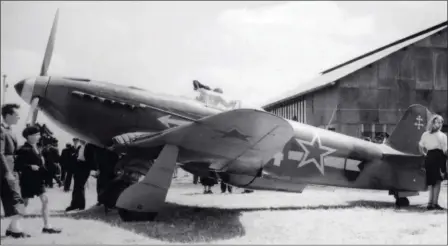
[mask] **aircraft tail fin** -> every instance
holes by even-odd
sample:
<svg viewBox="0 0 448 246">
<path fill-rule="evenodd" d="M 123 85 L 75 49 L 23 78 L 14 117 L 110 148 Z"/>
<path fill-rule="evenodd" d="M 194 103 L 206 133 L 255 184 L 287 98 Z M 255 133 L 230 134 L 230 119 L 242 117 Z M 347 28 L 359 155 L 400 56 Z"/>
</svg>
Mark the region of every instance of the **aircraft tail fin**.
<svg viewBox="0 0 448 246">
<path fill-rule="evenodd" d="M 432 114 L 427 108 L 419 104 L 413 104 L 407 109 L 393 131 L 390 136 L 386 141 L 385 144 L 388 145 L 398 151 L 404 152 L 409 154 L 420 155 L 418 144 L 420 140 L 421 136 L 426 129 L 426 125 Z"/>
</svg>

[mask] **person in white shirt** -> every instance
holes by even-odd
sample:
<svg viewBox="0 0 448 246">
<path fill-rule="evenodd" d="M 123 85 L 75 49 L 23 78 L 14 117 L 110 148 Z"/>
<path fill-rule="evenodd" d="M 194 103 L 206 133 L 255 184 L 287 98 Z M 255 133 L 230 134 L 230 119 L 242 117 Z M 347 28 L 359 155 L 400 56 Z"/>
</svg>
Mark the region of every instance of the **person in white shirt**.
<svg viewBox="0 0 448 246">
<path fill-rule="evenodd" d="M 202 102 L 206 105 L 209 106 L 223 110 L 230 110 L 239 107 L 239 102 L 235 100 L 231 100 L 224 97 L 223 94 L 223 90 L 220 88 L 216 88 L 213 90 L 209 87 L 200 83 L 199 81 L 195 80 L 193 82 L 194 90 L 199 92 L 199 96 L 196 99 L 201 102 Z"/>
<path fill-rule="evenodd" d="M 434 115 L 428 123 L 427 130 L 423 133 L 419 142 L 420 150 L 425 157 L 426 181 L 429 187 L 430 195 L 427 209 L 431 210 L 435 209 L 440 210 L 445 210 L 438 203 L 439 194 L 440 194 L 441 183 L 447 174 L 446 166 L 447 154 L 447 135 L 440 131 L 443 125 L 443 118 L 439 115 Z"/>
<path fill-rule="evenodd" d="M 67 207 L 65 211 L 68 212 L 74 210 L 84 210 L 86 205 L 85 191 L 85 187 L 91 173 L 91 171 L 93 175 L 97 170 L 97 166 L 95 158 L 95 146 L 82 140 L 80 142 L 80 146 L 77 146 L 77 161 L 76 165 L 74 169 L 74 185 L 72 195 L 72 200 L 69 207 Z"/>
</svg>

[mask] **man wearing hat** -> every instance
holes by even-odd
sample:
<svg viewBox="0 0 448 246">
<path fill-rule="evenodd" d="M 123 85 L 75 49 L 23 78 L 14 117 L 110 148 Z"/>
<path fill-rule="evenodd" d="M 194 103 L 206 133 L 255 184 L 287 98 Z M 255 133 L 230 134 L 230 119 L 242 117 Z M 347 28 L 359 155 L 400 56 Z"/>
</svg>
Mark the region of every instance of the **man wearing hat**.
<svg viewBox="0 0 448 246">
<path fill-rule="evenodd" d="M 23 146 L 20 147 L 17 152 L 16 165 L 17 170 L 21 172 L 21 181 L 20 179 L 21 192 L 26 205 L 28 201 L 36 196 L 40 198 L 42 205 L 42 216 L 44 224 L 42 231 L 42 233 L 52 234 L 61 233 L 61 230 L 52 227 L 49 222 L 48 196 L 46 195 L 45 182 L 48 170 L 48 166 L 46 168 L 44 159 L 37 145 L 40 137 L 40 129 L 35 126 L 27 126 L 22 133 L 22 134 L 26 141 Z"/>
</svg>

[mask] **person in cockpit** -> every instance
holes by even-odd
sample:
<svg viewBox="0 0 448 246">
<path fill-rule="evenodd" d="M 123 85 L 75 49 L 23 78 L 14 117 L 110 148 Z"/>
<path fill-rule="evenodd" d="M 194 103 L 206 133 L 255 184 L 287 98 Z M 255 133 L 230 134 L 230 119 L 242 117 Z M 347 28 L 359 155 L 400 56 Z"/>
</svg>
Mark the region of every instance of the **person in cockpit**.
<svg viewBox="0 0 448 246">
<path fill-rule="evenodd" d="M 238 102 L 234 100 L 227 100 L 220 95 L 218 95 L 214 94 L 217 95 L 213 97 L 214 103 L 214 105 L 218 105 L 220 104 L 224 106 L 225 108 L 230 109 L 235 108 Z M 223 94 L 223 90 L 220 88 L 216 88 L 212 91 L 221 94 Z"/>
<path fill-rule="evenodd" d="M 202 84 L 197 80 L 193 80 L 193 84 L 194 88 L 195 91 L 200 89 L 211 90 L 211 88 L 203 84 Z"/>
<path fill-rule="evenodd" d="M 212 90 L 211 89 L 210 87 L 200 83 L 199 81 L 195 80 L 193 80 L 193 82 L 194 90 L 199 92 L 200 93 L 196 100 L 198 100 L 207 104 L 207 105 L 211 105 L 218 108 L 220 103 L 226 109 L 231 109 L 236 107 L 238 102 L 238 101 L 231 100 L 227 100 L 222 96 L 223 92 L 224 91 L 220 88 L 216 88 Z"/>
<path fill-rule="evenodd" d="M 199 92 L 199 96 L 195 99 L 204 103 L 208 103 L 208 96 L 206 91 L 211 91 L 211 88 L 203 84 L 202 84 L 197 80 L 193 80 L 193 82 L 194 90 Z"/>
</svg>

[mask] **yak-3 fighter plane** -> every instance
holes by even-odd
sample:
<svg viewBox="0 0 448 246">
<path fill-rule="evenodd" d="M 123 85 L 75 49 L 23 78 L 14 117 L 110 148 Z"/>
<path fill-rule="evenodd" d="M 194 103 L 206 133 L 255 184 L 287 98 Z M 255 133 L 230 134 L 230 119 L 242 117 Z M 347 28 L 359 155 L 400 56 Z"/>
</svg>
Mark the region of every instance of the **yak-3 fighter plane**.
<svg viewBox="0 0 448 246">
<path fill-rule="evenodd" d="M 122 220 L 153 219 L 164 204 L 176 164 L 192 174 L 210 175 L 234 186 L 257 190 L 268 190 L 301 193 L 308 184 L 367 189 L 385 190 L 395 197 L 397 206 L 409 206 L 409 197 L 427 189 L 423 164 L 423 158 L 418 149 L 418 142 L 431 113 L 422 105 L 413 105 L 408 108 L 385 144 L 377 144 L 353 137 L 285 119 L 260 109 L 246 108 L 218 108 L 203 101 L 155 94 L 141 89 L 87 79 L 47 76 L 53 48 L 58 17 L 57 11 L 50 36 L 40 75 L 18 82 L 14 87 L 22 99 L 31 105 L 29 122 L 34 123 L 40 110 L 64 130 L 97 146 L 110 148 L 115 151 L 125 153 L 130 160 L 142 160 L 148 162 L 147 173 L 141 181 L 125 189 L 115 203 Z"/>
</svg>

